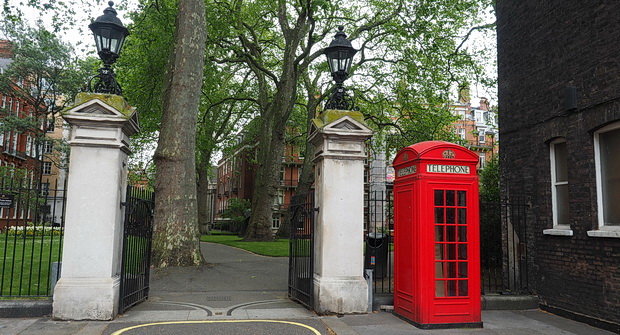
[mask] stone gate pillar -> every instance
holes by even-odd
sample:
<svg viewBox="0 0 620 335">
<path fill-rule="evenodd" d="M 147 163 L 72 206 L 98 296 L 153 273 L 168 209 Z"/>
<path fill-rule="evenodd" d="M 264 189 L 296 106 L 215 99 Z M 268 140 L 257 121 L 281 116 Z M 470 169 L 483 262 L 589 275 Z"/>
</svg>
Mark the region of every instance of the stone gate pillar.
<svg viewBox="0 0 620 335">
<path fill-rule="evenodd" d="M 368 308 L 368 298 L 367 285 L 363 275 L 363 237 L 364 161 L 367 157 L 364 142 L 372 136 L 372 131 L 364 125 L 362 113 L 352 111 L 326 110 L 312 123 L 310 139 L 315 147 L 315 203 L 318 210 L 316 216 L 315 233 L 314 290 L 315 311 L 321 314 L 332 314 L 366 313 Z"/>
<path fill-rule="evenodd" d="M 129 151 L 129 136 L 137 132 L 139 128 L 135 109 L 129 106 L 121 96 L 95 93 L 80 93 L 76 99 L 76 105 L 63 111 L 63 118 L 72 126 L 69 142 L 71 148 L 68 177 L 66 215 L 64 234 L 61 277 L 54 290 L 53 303 L 53 318 L 65 320 L 111 320 L 117 315 L 119 300 L 119 283 L 122 241 L 123 208 L 120 203 L 124 201 L 127 181 L 127 158 Z"/>
</svg>

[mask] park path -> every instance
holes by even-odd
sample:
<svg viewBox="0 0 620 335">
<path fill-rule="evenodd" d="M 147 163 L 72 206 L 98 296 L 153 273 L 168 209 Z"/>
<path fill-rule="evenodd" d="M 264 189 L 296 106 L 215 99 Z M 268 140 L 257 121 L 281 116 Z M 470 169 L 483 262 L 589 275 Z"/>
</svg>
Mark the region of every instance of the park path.
<svg viewBox="0 0 620 335">
<path fill-rule="evenodd" d="M 259 318 L 265 313 L 271 315 L 275 312 L 284 316 L 305 317 L 314 314 L 287 298 L 288 257 L 270 257 L 258 255 L 239 249 L 219 244 L 202 242 L 200 247 L 208 264 L 200 267 L 180 268 L 170 268 L 155 270 L 151 273 L 149 299 L 127 311 L 123 317 L 130 319 L 134 316 L 144 319 L 146 313 L 155 321 L 160 318 L 169 317 L 171 312 L 189 313 L 188 318 L 198 317 Z"/>
</svg>

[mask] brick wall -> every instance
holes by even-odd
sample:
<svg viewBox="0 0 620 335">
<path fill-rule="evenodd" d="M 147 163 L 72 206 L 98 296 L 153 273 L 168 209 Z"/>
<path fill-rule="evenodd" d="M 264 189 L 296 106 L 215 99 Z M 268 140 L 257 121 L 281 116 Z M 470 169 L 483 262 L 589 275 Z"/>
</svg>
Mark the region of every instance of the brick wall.
<svg viewBox="0 0 620 335">
<path fill-rule="evenodd" d="M 620 319 L 620 238 L 588 237 L 587 231 L 597 227 L 597 209 L 593 133 L 597 129 L 611 122 L 620 120 L 620 21 L 617 14 L 620 10 L 620 2 L 585 0 L 576 1 L 556 0 L 497 0 L 498 32 L 499 116 L 501 147 L 503 193 L 507 195 L 524 195 L 531 199 L 532 209 L 528 219 L 528 246 L 531 268 L 529 274 L 533 290 L 540 296 L 542 304 L 618 324 Z M 552 227 L 549 142 L 558 137 L 565 137 L 568 151 L 569 215 L 573 236 L 557 236 L 543 235 L 542 230 Z M 577 90 L 577 111 L 567 111 L 564 106 L 565 86 L 575 86 Z"/>
</svg>

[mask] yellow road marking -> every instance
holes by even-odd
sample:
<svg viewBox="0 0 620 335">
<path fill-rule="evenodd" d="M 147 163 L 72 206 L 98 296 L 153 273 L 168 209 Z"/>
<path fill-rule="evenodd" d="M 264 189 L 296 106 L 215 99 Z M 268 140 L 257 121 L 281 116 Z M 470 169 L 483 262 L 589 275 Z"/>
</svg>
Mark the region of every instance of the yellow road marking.
<svg viewBox="0 0 620 335">
<path fill-rule="evenodd" d="M 203 320 L 201 321 L 180 321 L 160 322 L 143 324 L 130 327 L 122 329 L 111 334 L 114 335 L 120 335 L 127 331 L 135 329 L 144 327 L 162 325 L 185 324 L 198 324 L 221 323 L 250 323 L 254 322 L 259 323 L 277 323 L 288 324 L 302 327 L 308 329 L 317 335 L 321 335 L 319 331 L 314 328 L 304 324 L 300 323 L 287 321 L 269 320 Z"/>
</svg>

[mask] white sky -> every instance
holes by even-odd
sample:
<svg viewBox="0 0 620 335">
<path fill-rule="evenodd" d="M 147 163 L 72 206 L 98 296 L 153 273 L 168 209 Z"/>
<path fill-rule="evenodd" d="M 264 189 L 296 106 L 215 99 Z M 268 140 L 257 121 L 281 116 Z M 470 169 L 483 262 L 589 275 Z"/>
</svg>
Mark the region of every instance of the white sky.
<svg viewBox="0 0 620 335">
<path fill-rule="evenodd" d="M 74 25 L 66 31 L 60 34 L 62 40 L 76 46 L 76 51 L 79 56 L 83 56 L 87 54 L 95 54 L 96 50 L 94 39 L 88 27 L 90 22 L 103 14 L 104 9 L 108 7 L 108 0 L 91 0 L 81 8 L 76 10 L 76 14 L 72 19 Z M 52 20 L 52 13 L 44 13 L 26 6 L 20 5 L 25 1 L 21 0 L 9 0 L 9 5 L 19 6 L 24 14 L 24 19 L 32 25 L 40 18 L 46 24 L 51 24 Z M 137 8 L 138 4 L 137 0 L 114 1 L 114 7 L 117 11 L 119 17 L 125 26 L 131 22 L 124 15 L 129 11 L 124 9 L 119 9 L 119 4 L 132 9 Z M 76 1 L 76 6 L 79 6 L 79 1 Z M 82 46 L 78 46 L 81 42 Z"/>
</svg>

